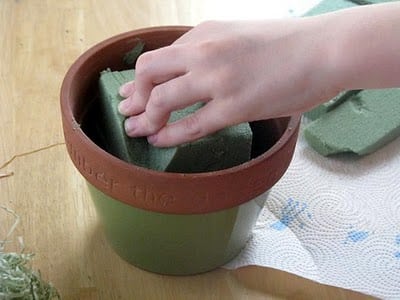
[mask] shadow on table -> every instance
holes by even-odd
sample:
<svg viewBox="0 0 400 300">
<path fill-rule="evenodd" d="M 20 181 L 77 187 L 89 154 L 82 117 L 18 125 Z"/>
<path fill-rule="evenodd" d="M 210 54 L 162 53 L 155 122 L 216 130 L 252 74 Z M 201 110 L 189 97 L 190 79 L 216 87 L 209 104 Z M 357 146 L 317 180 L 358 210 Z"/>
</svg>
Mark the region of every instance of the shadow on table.
<svg viewBox="0 0 400 300">
<path fill-rule="evenodd" d="M 107 242 L 100 225 L 90 228 L 89 239 L 84 242 L 83 252 L 80 258 L 80 277 L 79 286 L 74 287 L 75 293 L 63 299 L 100 300 L 105 299 L 109 300 L 118 299 L 144 299 L 201 300 L 222 300 L 227 299 L 232 300 L 287 299 L 374 299 L 355 292 L 324 285 L 278 270 L 253 266 L 244 267 L 234 270 L 228 270 L 221 268 L 206 273 L 189 276 L 172 276 L 156 274 L 139 269 L 121 259 L 113 250 Z"/>
<path fill-rule="evenodd" d="M 375 298 L 356 292 L 322 284 L 282 271 L 274 269 L 254 266 L 249 266 L 230 271 L 230 272 L 240 284 L 244 285 L 247 289 L 256 290 L 267 295 L 274 295 L 279 298 L 288 299 L 350 299 L 354 300 L 361 299 L 375 299 Z"/>
</svg>

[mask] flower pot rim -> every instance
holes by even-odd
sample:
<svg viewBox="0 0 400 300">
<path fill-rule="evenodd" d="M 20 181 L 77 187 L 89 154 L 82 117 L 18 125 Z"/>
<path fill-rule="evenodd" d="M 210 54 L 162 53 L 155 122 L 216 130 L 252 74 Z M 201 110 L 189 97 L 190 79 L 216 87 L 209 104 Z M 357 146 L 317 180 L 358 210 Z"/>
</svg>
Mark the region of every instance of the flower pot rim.
<svg viewBox="0 0 400 300">
<path fill-rule="evenodd" d="M 211 179 L 221 181 L 223 177 L 229 177 L 231 181 L 238 178 L 234 175 L 241 173 L 249 175 L 249 170 L 255 168 L 259 171 L 269 165 L 262 163 L 267 160 L 280 159 L 285 156 L 277 155 L 282 152 L 289 152 L 290 157 L 279 172 L 272 172 L 269 179 L 268 189 L 277 182 L 286 170 L 293 154 L 293 150 L 296 143 L 301 114 L 285 117 L 288 121 L 287 126 L 277 142 L 264 153 L 242 164 L 226 169 L 215 171 L 199 173 L 172 173 L 153 170 L 131 164 L 120 159 L 107 152 L 92 141 L 82 129 L 72 110 L 72 96 L 71 92 L 77 76 L 82 76 L 83 67 L 88 59 L 99 53 L 104 49 L 116 43 L 139 36 L 145 36 L 155 32 L 159 34 L 173 32 L 179 36 L 193 27 L 189 26 L 175 25 L 173 26 L 159 26 L 137 29 L 116 35 L 98 43 L 87 50 L 73 63 L 67 72 L 62 83 L 60 94 L 60 99 L 64 133 L 69 154 L 76 167 L 87 180 L 97 188 L 108 195 L 121 201 L 139 208 L 168 213 L 204 213 L 232 207 L 250 200 L 265 191 L 266 185 L 259 183 L 255 191 L 249 194 L 250 199 L 242 195 L 230 202 L 227 196 L 220 196 L 227 200 L 217 203 L 218 196 L 207 196 L 199 198 L 206 198 L 206 204 L 193 207 L 187 204 L 181 205 L 172 205 L 171 203 L 185 202 L 181 194 L 170 197 L 170 190 L 165 194 L 164 201 L 153 201 L 154 196 L 148 196 L 146 185 L 141 191 L 133 191 L 129 197 L 120 197 L 120 192 L 112 192 L 119 189 L 119 181 L 104 184 L 106 172 L 105 168 L 112 166 L 127 175 L 136 174 L 144 180 L 149 180 L 157 178 L 157 182 L 148 186 L 156 186 L 158 193 L 170 183 L 184 183 L 188 186 L 209 185 Z M 102 160 L 104 167 L 98 172 L 94 170 L 92 155 Z M 259 180 L 258 176 L 250 176 L 250 182 L 254 181 L 256 185 Z M 165 204 L 172 198 L 169 204 Z M 80 148 L 84 149 L 81 153 Z M 188 184 L 189 180 L 193 183 Z"/>
</svg>

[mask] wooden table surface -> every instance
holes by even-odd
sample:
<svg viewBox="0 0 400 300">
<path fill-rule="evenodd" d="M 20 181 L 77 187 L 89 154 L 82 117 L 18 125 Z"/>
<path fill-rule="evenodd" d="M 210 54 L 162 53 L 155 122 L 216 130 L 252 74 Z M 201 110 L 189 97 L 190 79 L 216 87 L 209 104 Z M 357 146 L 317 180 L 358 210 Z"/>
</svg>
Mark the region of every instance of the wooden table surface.
<svg viewBox="0 0 400 300">
<path fill-rule="evenodd" d="M 272 1 L 253 1 L 157 0 L 91 0 L 0 0 L 0 167 L 0 204 L 13 210 L 20 216 L 21 221 L 14 235 L 23 237 L 26 252 L 36 252 L 33 267 L 40 270 L 44 278 L 55 285 L 64 299 L 309 299 L 363 299 L 368 298 L 357 293 L 323 285 L 281 271 L 259 267 L 246 267 L 231 271 L 222 269 L 195 276 L 180 277 L 157 275 L 139 269 L 121 260 L 106 242 L 97 219 L 83 179 L 74 168 L 68 157 L 63 140 L 59 104 L 59 90 L 65 72 L 78 55 L 96 43 L 115 34 L 138 28 L 156 25 L 179 24 L 193 25 L 210 18 L 259 15 Z M 12 216 L 0 211 L 0 238 L 4 236 L 14 220 Z M 20 249 L 17 242 L 7 245 L 7 251 Z"/>
</svg>

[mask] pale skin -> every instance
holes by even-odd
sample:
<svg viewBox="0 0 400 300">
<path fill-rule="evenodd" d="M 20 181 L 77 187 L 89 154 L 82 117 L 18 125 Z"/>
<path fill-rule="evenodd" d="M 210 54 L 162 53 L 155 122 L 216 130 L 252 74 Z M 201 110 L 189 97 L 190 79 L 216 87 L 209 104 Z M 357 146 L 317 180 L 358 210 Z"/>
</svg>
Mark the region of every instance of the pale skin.
<svg viewBox="0 0 400 300">
<path fill-rule="evenodd" d="M 119 106 L 120 112 L 127 117 L 125 124 L 127 134 L 132 137 L 145 136 L 151 144 L 160 147 L 172 146 L 195 140 L 225 127 L 243 122 L 279 117 L 302 113 L 327 100 L 343 90 L 400 87 L 400 1 L 389 3 L 356 7 L 314 17 L 274 20 L 220 22 L 214 21 L 201 23 L 169 46 L 142 54 L 137 61 L 135 81 L 127 83 L 120 88 L 120 95 L 125 98 Z M 170 113 L 200 101 L 205 102 L 204 106 L 195 113 L 174 123 L 167 123 Z"/>
</svg>

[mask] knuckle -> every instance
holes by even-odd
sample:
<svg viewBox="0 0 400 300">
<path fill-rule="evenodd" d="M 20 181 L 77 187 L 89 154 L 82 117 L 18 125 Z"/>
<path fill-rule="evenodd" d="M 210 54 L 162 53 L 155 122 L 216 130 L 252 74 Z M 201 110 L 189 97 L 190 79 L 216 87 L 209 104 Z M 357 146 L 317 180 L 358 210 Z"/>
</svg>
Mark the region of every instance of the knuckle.
<svg viewBox="0 0 400 300">
<path fill-rule="evenodd" d="M 212 20 L 208 20 L 201 22 L 197 27 L 203 30 L 208 30 L 214 28 L 220 24 L 221 23 L 220 21 Z"/>
<path fill-rule="evenodd" d="M 137 122 L 138 122 L 138 127 L 142 128 L 141 129 L 142 136 L 146 136 L 152 134 L 154 134 L 159 129 L 156 123 L 148 118 L 150 117 L 146 115 L 142 116 Z"/>
<path fill-rule="evenodd" d="M 197 46 L 196 52 L 204 62 L 211 58 L 217 55 L 221 52 L 222 52 L 221 45 L 222 44 L 218 41 L 212 40 L 206 40 L 198 43 Z"/>
<path fill-rule="evenodd" d="M 208 59 L 212 58 L 217 57 L 224 60 L 231 60 L 232 57 L 229 57 L 236 51 L 235 48 L 241 46 L 242 42 L 239 38 L 225 37 L 221 37 L 217 39 L 208 39 L 197 42 L 197 52 L 202 58 L 206 58 Z"/>
<path fill-rule="evenodd" d="M 214 20 L 207 20 L 202 22 L 197 26 L 201 27 L 214 26 L 215 22 L 216 23 L 218 22 Z"/>
<path fill-rule="evenodd" d="M 153 109 L 162 110 L 162 111 L 165 110 L 166 102 L 164 101 L 165 97 L 165 91 L 161 84 L 157 86 L 155 86 L 152 90 L 150 96 L 149 104 L 151 105 Z"/>
<path fill-rule="evenodd" d="M 153 59 L 153 56 L 151 52 L 145 52 L 139 56 L 136 62 L 135 69 L 135 71 L 137 75 L 141 75 L 146 72 L 149 68 Z"/>
<path fill-rule="evenodd" d="M 235 83 L 236 82 L 238 81 L 237 71 L 233 69 L 229 66 L 225 66 L 218 72 L 216 80 L 216 84 L 222 85 L 226 87 L 227 86 L 236 86 Z"/>
<path fill-rule="evenodd" d="M 232 70 L 228 67 L 222 68 L 214 73 L 213 76 L 210 76 L 209 81 L 210 90 L 213 91 L 213 98 L 229 98 L 236 93 L 240 86 L 237 82 L 238 81 L 237 76 L 234 70 Z"/>
<path fill-rule="evenodd" d="M 159 130 L 160 126 L 156 126 L 159 125 L 154 122 L 149 120 L 147 120 L 146 125 L 146 130 L 145 128 L 146 135 L 149 135 L 154 134 Z"/>
<path fill-rule="evenodd" d="M 200 125 L 200 121 L 198 115 L 195 113 L 193 113 L 185 118 L 184 120 L 183 118 L 183 127 L 186 135 L 188 135 L 191 139 L 195 139 L 201 136 L 202 134 L 202 129 Z"/>
</svg>

